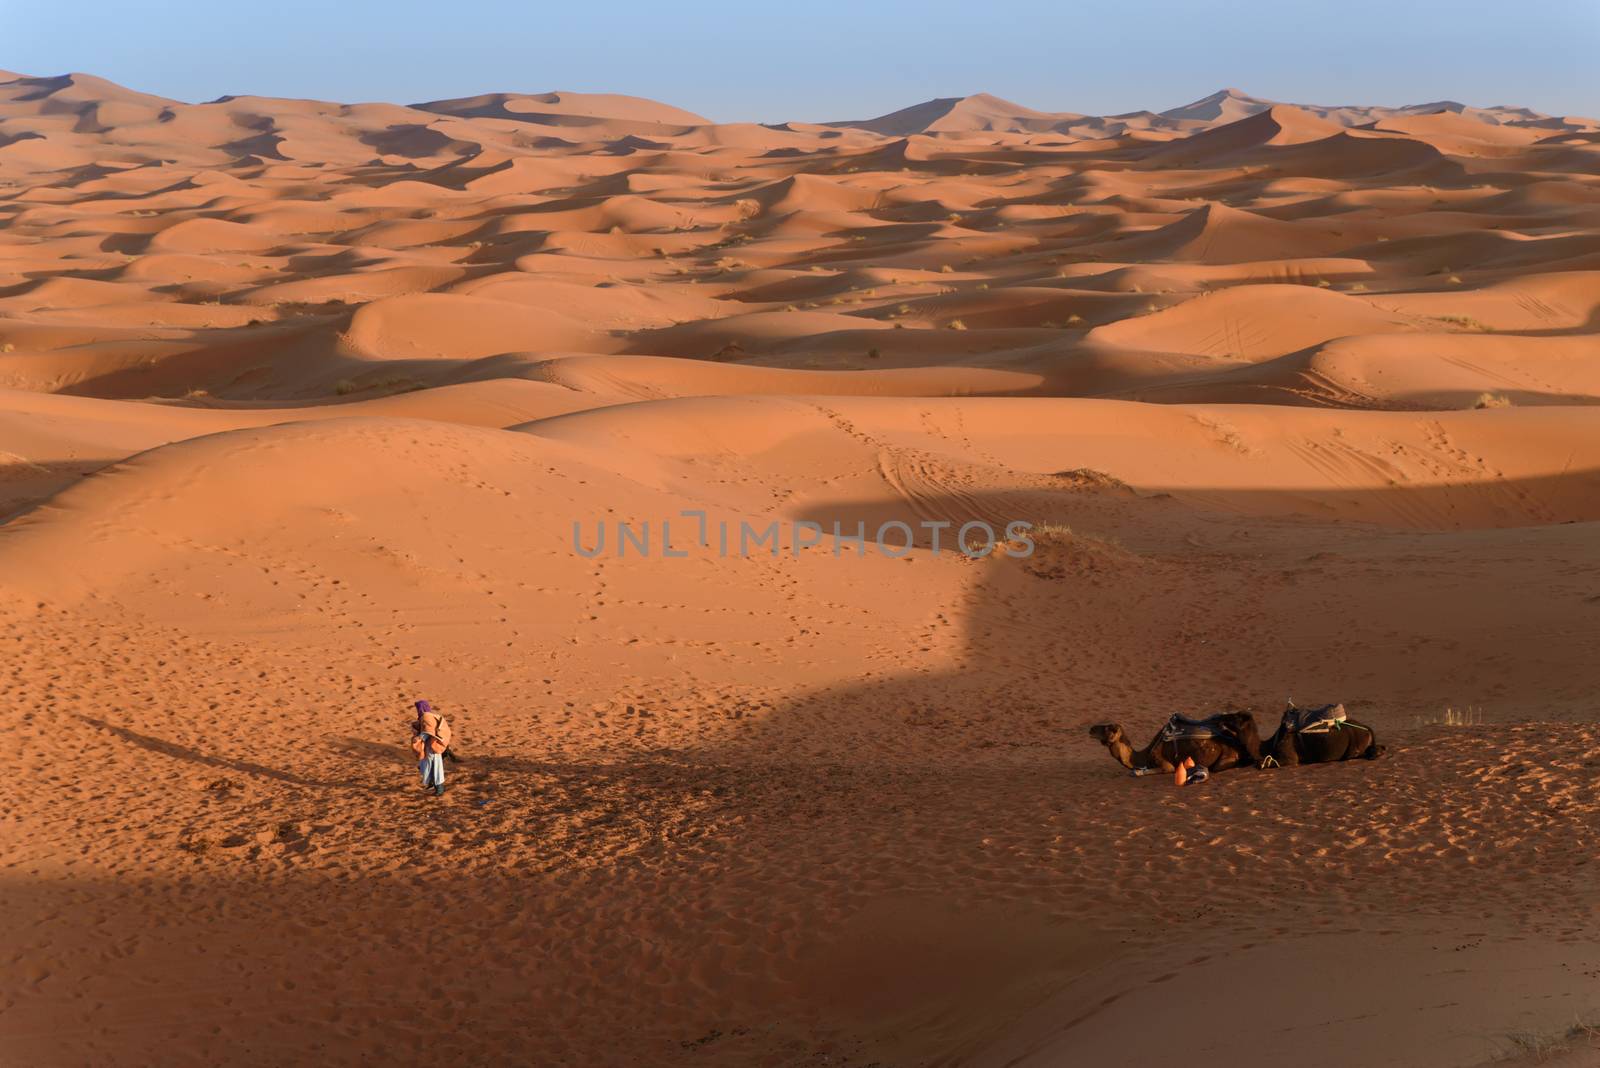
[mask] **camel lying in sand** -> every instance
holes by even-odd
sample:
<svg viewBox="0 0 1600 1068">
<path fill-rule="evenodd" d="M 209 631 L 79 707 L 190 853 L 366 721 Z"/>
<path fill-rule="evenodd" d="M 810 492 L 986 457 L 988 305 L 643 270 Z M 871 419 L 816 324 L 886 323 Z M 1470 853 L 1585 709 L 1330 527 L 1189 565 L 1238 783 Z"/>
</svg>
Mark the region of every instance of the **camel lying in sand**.
<svg viewBox="0 0 1600 1068">
<path fill-rule="evenodd" d="M 1356 758 L 1375 759 L 1385 754 L 1386 748 L 1376 742 L 1373 728 L 1346 718 L 1342 704 L 1312 709 L 1301 709 L 1290 704 L 1272 738 L 1262 743 L 1251 712 L 1224 712 L 1199 721 L 1175 715 L 1142 750 L 1131 747 L 1120 724 L 1110 723 L 1090 727 L 1089 734 L 1106 746 L 1115 760 L 1136 773 L 1150 771 L 1171 773 L 1187 758 L 1193 758 L 1195 766 L 1213 772 L 1246 765 L 1264 768 L 1343 761 Z"/>
<path fill-rule="evenodd" d="M 1372 727 L 1347 718 L 1342 705 L 1331 705 L 1313 709 L 1298 708 L 1291 703 L 1286 710 L 1276 732 L 1261 747 L 1261 767 L 1268 767 L 1335 762 L 1359 758 L 1376 760 L 1386 752 L 1386 747 L 1377 743 Z"/>
<path fill-rule="evenodd" d="M 1262 759 L 1261 744 L 1253 716 L 1247 712 L 1228 712 L 1197 721 L 1175 716 L 1143 749 L 1135 750 L 1128 742 L 1120 724 L 1110 723 L 1093 726 L 1089 730 L 1090 735 L 1103 743 L 1119 763 L 1135 772 L 1150 771 L 1173 772 L 1185 758 L 1192 758 L 1196 766 L 1215 772 L 1247 764 L 1259 765 Z M 1190 730 L 1173 731 L 1174 724 Z"/>
</svg>

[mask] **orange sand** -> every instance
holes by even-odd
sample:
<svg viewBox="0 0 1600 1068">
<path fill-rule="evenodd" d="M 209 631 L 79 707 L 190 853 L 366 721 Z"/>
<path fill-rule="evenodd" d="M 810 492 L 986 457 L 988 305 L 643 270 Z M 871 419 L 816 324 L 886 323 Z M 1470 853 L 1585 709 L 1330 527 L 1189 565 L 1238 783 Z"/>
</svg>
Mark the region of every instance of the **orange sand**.
<svg viewBox="0 0 1600 1068">
<path fill-rule="evenodd" d="M 409 107 L 236 97 L 190 106 L 72 75 L 0 81 L 0 610 L 14 766 L 0 805 L 9 960 L 0 978 L 0 1041 L 11 1064 L 305 1063 L 1150 1065 L 1472 1065 L 1600 1017 L 1600 883 L 1591 863 L 1600 814 L 1600 123 L 1503 108 L 1295 108 L 1228 91 L 1170 112 L 1103 117 L 1036 112 L 990 96 L 936 101 L 861 123 L 726 125 L 634 97 L 500 94 Z M 1392 748 L 1381 762 L 1219 775 L 1195 790 L 1126 777 L 1084 731 L 1109 718 L 1143 740 L 1168 713 L 1253 705 L 1268 731 L 1285 699 L 1343 702 Z M 688 509 L 732 523 L 1039 523 L 1031 559 L 794 549 L 743 558 L 578 556 L 572 524 L 662 522 Z M 463 757 L 442 800 L 422 795 L 406 743 L 416 696 L 452 717 Z"/>
</svg>

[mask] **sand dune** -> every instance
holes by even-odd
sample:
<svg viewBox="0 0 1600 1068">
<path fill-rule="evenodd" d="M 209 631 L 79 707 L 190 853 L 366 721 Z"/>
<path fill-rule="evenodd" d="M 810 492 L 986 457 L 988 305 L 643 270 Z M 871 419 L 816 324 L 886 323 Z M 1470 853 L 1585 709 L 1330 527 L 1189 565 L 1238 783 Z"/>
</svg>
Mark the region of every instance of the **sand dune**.
<svg viewBox="0 0 1600 1068">
<path fill-rule="evenodd" d="M 1270 111 L 1288 109 L 1328 128 L 1357 127 L 1403 130 L 1426 128 L 1438 132 L 1455 129 L 1471 142 L 1485 144 L 1526 144 L 1542 131 L 1557 130 L 1567 134 L 1583 134 L 1596 128 L 1594 118 L 1546 116 L 1525 108 L 1503 106 L 1478 108 L 1447 100 L 1395 107 L 1359 105 L 1290 105 L 1227 88 L 1186 104 L 1156 112 L 1147 110 L 1100 116 L 1066 112 L 1041 112 L 986 93 L 934 99 L 870 119 L 833 122 L 829 126 L 864 130 L 897 138 L 915 134 L 948 134 L 956 136 L 1001 133 L 1060 135 L 1085 138 L 1130 136 L 1151 144 L 1244 120 Z M 1479 154 L 1469 149 L 1461 154 Z"/>
<path fill-rule="evenodd" d="M 663 103 L 609 94 L 499 93 L 406 105 L 234 96 L 187 104 L 80 75 L 0 75 L 0 621 L 20 783 L 7 794 L 4 884 L 16 937 L 0 988 L 0 1036 L 17 1064 L 360 1063 L 433 1059 L 520 1064 L 1377 1064 L 1465 1067 L 1600 1016 L 1587 980 L 1599 936 L 1587 838 L 1597 818 L 1596 591 L 1600 549 L 1600 122 L 1504 105 L 1290 105 L 1227 89 L 1180 107 L 1106 115 L 1036 110 L 980 92 L 841 123 L 720 124 Z M 1113 719 L 1143 737 L 1170 713 L 1250 706 L 1268 728 L 1286 699 L 1342 702 L 1391 747 L 1383 761 L 1220 774 L 1196 790 L 1127 777 L 1085 734 Z M 442 798 L 418 794 L 404 713 L 421 696 L 452 716 L 463 756 Z M 951 551 L 963 525 L 1031 522 L 1032 556 Z M 1218 991 L 1262 1018 L 1213 1027 Z"/>
<path fill-rule="evenodd" d="M 1203 261 L 1215 264 L 1254 262 L 1270 259 L 1340 254 L 1355 244 L 1349 230 L 1299 221 L 1287 222 L 1213 202 L 1190 212 L 1177 221 L 1146 233 L 1120 234 L 1114 244 L 1102 246 L 1107 259 L 1124 258 L 1181 261 Z"/>
<path fill-rule="evenodd" d="M 1392 306 L 1382 307 L 1361 297 L 1305 286 L 1244 285 L 1196 297 L 1172 308 L 1095 328 L 1086 340 L 1163 351 L 1186 351 L 1250 362 L 1281 355 L 1338 337 L 1381 334 L 1422 328 L 1426 321 Z"/>
<path fill-rule="evenodd" d="M 414 105 L 418 110 L 474 118 L 492 117 L 546 125 L 562 125 L 565 121 L 587 126 L 582 120 L 617 120 L 630 123 L 683 126 L 708 125 L 709 120 L 690 112 L 654 101 L 622 95 L 550 92 L 541 94 L 487 94 L 475 97 L 436 101 Z"/>
<path fill-rule="evenodd" d="M 936 99 L 869 120 L 835 123 L 840 126 L 849 126 L 892 137 L 900 137 L 922 133 L 1044 132 L 1059 129 L 1085 116 L 1039 112 L 985 93 L 965 97 Z"/>
<path fill-rule="evenodd" d="M 531 308 L 524 305 L 450 294 L 418 294 L 381 299 L 361 306 L 352 317 L 344 337 L 356 351 L 369 358 L 389 359 L 401 357 L 470 358 L 526 349 L 582 349 L 605 352 L 605 339 L 581 322 L 552 310 Z"/>
<path fill-rule="evenodd" d="M 1272 146 L 1296 145 L 1322 140 L 1340 133 L 1340 126 L 1300 109 L 1284 105 L 1275 105 L 1220 126 L 1216 126 L 1158 149 L 1153 158 L 1176 164 L 1208 159 L 1217 160 Z"/>
</svg>

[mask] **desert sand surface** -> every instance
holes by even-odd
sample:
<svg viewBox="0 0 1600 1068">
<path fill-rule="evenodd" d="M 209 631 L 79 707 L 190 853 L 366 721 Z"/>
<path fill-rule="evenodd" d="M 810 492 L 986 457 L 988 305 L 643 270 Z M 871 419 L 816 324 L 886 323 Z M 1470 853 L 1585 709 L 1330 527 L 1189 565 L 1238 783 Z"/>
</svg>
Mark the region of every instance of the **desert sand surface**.
<svg viewBox="0 0 1600 1068">
<path fill-rule="evenodd" d="M 1036 111 L 989 95 L 932 101 L 869 120 L 722 125 L 666 104 L 624 96 L 502 93 L 400 106 L 234 96 L 192 105 L 72 73 L 0 81 L 0 624 L 12 765 L 0 803 L 7 944 L 0 976 L 0 1058 L 11 1064 L 1150 1065 L 1594 1064 L 1600 994 L 1600 121 L 1441 101 L 1409 107 L 1295 106 L 1228 90 L 1169 111 L 1097 116 Z M 1381 761 L 1221 773 L 1194 789 L 1127 775 L 1085 731 L 1113 719 L 1143 741 L 1170 713 L 1252 708 L 1268 733 L 1286 701 L 1343 703 L 1390 747 Z M 450 716 L 462 757 L 442 798 L 420 790 L 407 728 L 418 697 Z M 935 551 L 925 523 L 1034 523 L 1032 556 Z M 724 554 L 683 515 L 780 532 L 770 548 Z M 800 524 L 875 530 L 908 523 L 914 543 L 807 544 Z M 655 552 L 578 550 L 621 522 L 653 531 Z"/>
</svg>

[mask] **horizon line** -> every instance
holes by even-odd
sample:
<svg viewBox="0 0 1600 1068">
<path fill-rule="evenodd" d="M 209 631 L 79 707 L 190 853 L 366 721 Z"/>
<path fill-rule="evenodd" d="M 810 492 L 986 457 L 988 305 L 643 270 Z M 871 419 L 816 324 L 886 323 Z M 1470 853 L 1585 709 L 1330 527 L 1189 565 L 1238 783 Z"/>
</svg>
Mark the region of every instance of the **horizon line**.
<svg viewBox="0 0 1600 1068">
<path fill-rule="evenodd" d="M 229 91 L 206 100 L 190 100 L 142 90 L 128 83 L 88 71 L 71 70 L 57 74 L 29 74 L 10 68 L 0 68 L 0 72 L 17 76 L 0 81 L 0 85 L 15 81 L 43 82 L 77 78 L 95 79 L 128 91 L 195 108 L 245 98 L 327 103 L 348 106 L 379 104 L 413 108 L 486 96 L 535 97 L 547 95 L 618 96 L 672 107 L 708 121 L 707 125 L 776 125 L 795 121 L 813 125 L 846 125 L 870 122 L 931 104 L 958 103 L 982 96 L 1039 114 L 1111 119 L 1147 114 L 1162 115 L 1218 99 L 1239 99 L 1261 104 L 1323 110 L 1366 109 L 1402 110 L 1449 105 L 1477 110 L 1521 110 L 1548 117 L 1590 118 L 1573 111 L 1543 112 L 1528 105 L 1504 102 L 1488 104 L 1470 103 L 1454 95 L 1401 104 L 1367 102 L 1334 104 L 1294 101 L 1254 95 L 1235 86 L 1226 86 L 1188 101 L 1160 109 L 1140 107 L 1114 112 L 1085 112 L 1041 109 L 985 90 L 956 95 L 936 95 L 873 115 L 857 118 L 820 120 L 788 118 L 765 120 L 716 119 L 659 97 L 600 89 L 576 89 L 554 88 L 535 90 L 494 89 L 403 102 L 379 97 L 356 99 Z"/>
</svg>

